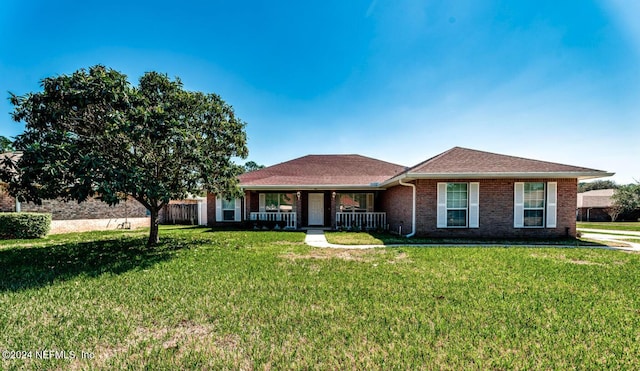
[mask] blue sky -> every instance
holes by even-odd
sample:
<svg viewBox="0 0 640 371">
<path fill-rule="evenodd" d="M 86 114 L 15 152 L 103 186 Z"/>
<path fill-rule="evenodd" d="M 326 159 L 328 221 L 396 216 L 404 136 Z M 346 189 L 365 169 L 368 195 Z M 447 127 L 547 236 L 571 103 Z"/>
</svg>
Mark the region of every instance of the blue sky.
<svg viewBox="0 0 640 371">
<path fill-rule="evenodd" d="M 626 0 L 578 1 L 416 1 L 412 0 L 234 1 L 109 1 L 6 1 L 0 4 L 0 118 L 0 135 L 15 136 L 25 127 L 10 120 L 9 91 L 19 95 L 39 90 L 39 81 L 46 76 L 71 73 L 77 69 L 101 63 L 127 74 L 133 83 L 146 71 L 157 71 L 180 77 L 187 89 L 219 93 L 247 124 L 249 159 L 267 166 L 308 154 L 357 153 L 409 166 L 456 146 L 577 165 L 615 172 L 614 180 L 625 184 L 640 179 L 640 26 L 635 18 L 640 12 L 640 3 Z"/>
</svg>

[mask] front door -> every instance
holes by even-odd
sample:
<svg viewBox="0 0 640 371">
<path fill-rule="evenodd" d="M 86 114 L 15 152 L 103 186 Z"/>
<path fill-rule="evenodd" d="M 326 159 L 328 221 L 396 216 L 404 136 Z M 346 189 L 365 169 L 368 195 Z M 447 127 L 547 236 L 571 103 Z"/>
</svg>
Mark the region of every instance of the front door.
<svg viewBox="0 0 640 371">
<path fill-rule="evenodd" d="M 308 204 L 308 225 L 313 226 L 315 225 L 320 226 L 324 225 L 324 193 L 309 193 Z"/>
</svg>

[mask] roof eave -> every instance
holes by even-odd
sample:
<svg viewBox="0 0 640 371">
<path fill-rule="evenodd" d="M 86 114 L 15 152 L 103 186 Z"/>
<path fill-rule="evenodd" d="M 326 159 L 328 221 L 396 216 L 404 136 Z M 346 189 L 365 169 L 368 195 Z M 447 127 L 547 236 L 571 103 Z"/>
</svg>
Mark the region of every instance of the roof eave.
<svg viewBox="0 0 640 371">
<path fill-rule="evenodd" d="M 506 179 L 510 178 L 523 179 L 554 178 L 559 179 L 577 179 L 581 180 L 608 177 L 614 175 L 615 173 L 604 172 L 600 171 L 580 171 L 578 172 L 485 172 L 481 173 L 477 172 L 451 173 L 405 173 L 390 179 L 382 183 L 381 186 L 386 187 L 395 184 L 400 180 L 431 179 Z"/>
<path fill-rule="evenodd" d="M 242 189 L 252 191 L 292 191 L 315 190 L 332 190 L 330 191 L 339 190 L 384 190 L 385 188 L 376 183 L 377 184 L 352 184 L 354 185 L 346 184 L 318 184 L 296 185 L 259 185 L 241 184 L 239 185 Z"/>
</svg>

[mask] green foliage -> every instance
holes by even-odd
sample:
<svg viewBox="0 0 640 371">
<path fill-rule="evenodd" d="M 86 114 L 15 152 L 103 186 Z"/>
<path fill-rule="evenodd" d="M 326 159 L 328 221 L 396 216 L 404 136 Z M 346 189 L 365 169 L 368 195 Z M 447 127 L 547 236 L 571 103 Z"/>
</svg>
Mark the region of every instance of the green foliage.
<svg viewBox="0 0 640 371">
<path fill-rule="evenodd" d="M 245 123 L 235 116 L 234 110 L 217 95 L 184 90 L 181 81 L 155 72 L 148 72 L 141 77 L 137 86 L 131 85 L 124 74 L 102 66 L 94 66 L 87 70 L 81 69 L 72 74 L 46 78 L 42 82 L 43 91 L 22 96 L 11 95 L 14 121 L 25 121 L 25 132 L 16 138 L 14 146 L 23 153 L 21 159 L 9 166 L 15 171 L 4 177 L 10 184 L 10 193 L 25 201 L 39 202 L 43 199 L 58 198 L 81 201 L 96 195 L 109 204 L 116 204 L 127 195 L 132 196 L 151 212 L 150 246 L 158 242 L 158 211 L 172 199 L 180 199 L 205 189 L 220 194 L 238 194 L 236 177 L 243 169 L 231 161 L 232 157 L 247 157 Z"/>
<path fill-rule="evenodd" d="M 13 145 L 11 140 L 3 136 L 0 136 L 0 153 L 9 151 L 13 151 L 14 149 Z"/>
<path fill-rule="evenodd" d="M 260 165 L 253 161 L 249 161 L 245 163 L 244 168 L 244 172 L 249 172 L 259 170 L 265 168 L 265 166 L 264 165 Z"/>
<path fill-rule="evenodd" d="M 162 228 L 163 240 L 151 250 L 144 247 L 144 233 L 116 231 L 59 236 L 37 241 L 13 241 L 12 246 L 0 244 L 0 308 L 10 308 L 0 315 L 2 334 L 2 348 L 12 350 L 54 349 L 93 352 L 93 359 L 0 360 L 2 369 L 360 369 L 496 369 L 501 370 L 612 369 L 635 370 L 640 368 L 640 300 L 635 289 L 640 285 L 640 255 L 602 249 L 566 248 L 501 248 L 409 247 L 362 250 L 315 249 L 304 245 L 302 232 L 212 232 L 202 228 Z"/>
<path fill-rule="evenodd" d="M 612 197 L 613 202 L 612 206 L 619 209 L 623 213 L 636 211 L 636 210 L 640 209 L 640 184 L 628 184 L 630 185 L 625 185 L 616 190 Z"/>
<path fill-rule="evenodd" d="M 23 239 L 40 238 L 46 236 L 50 229 L 51 223 L 51 214 L 39 213 L 0 213 L 0 239 L 6 239 L 25 238 Z"/>
<path fill-rule="evenodd" d="M 591 190 L 612 189 L 616 189 L 621 186 L 611 180 L 597 180 L 592 182 L 582 182 L 578 183 L 578 193 L 586 192 Z"/>
</svg>

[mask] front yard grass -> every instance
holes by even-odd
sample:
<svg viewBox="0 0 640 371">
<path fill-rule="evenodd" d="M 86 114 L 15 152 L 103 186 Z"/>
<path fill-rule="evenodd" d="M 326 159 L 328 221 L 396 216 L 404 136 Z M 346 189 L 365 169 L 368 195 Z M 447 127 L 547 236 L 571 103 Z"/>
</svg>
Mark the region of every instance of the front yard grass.
<svg viewBox="0 0 640 371">
<path fill-rule="evenodd" d="M 458 239 L 428 238 L 416 237 L 408 238 L 384 232 L 380 233 L 376 232 L 356 232 L 334 231 L 326 231 L 325 235 L 329 243 L 341 245 L 475 245 L 479 244 L 502 245 L 524 245 L 528 246 L 535 245 L 577 246 L 605 246 L 600 243 L 572 238 L 552 239 L 543 240 L 535 239 Z"/>
<path fill-rule="evenodd" d="M 295 232 L 227 232 L 196 228 L 162 228 L 160 245 L 153 249 L 145 249 L 146 232 L 106 232 L 58 236 L 45 240 L 4 241 L 0 247 L 0 350 L 7 350 L 0 362 L 0 369 L 130 368 L 195 369 L 565 369 L 640 369 L 640 298 L 635 290 L 640 284 L 640 255 L 611 250 L 575 248 L 427 248 L 409 247 L 363 250 L 314 249 L 303 244 L 304 234 Z M 46 350 L 74 352 L 75 359 L 36 359 L 36 351 Z M 32 351 L 30 359 L 7 359 L 14 351 Z"/>
</svg>

